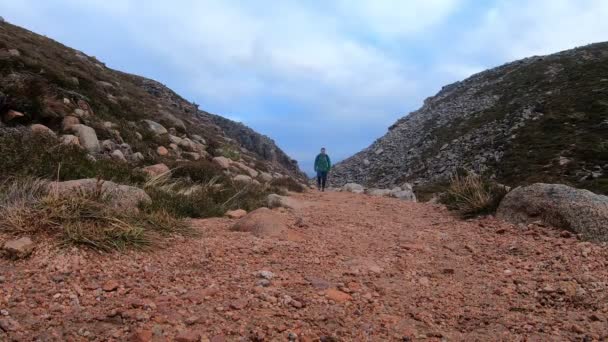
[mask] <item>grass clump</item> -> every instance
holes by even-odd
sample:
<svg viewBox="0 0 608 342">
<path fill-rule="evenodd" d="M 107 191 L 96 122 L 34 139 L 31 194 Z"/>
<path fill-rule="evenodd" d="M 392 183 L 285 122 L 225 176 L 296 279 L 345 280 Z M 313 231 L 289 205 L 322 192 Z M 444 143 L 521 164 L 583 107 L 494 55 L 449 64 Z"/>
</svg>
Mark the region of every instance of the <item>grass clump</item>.
<svg viewBox="0 0 608 342">
<path fill-rule="evenodd" d="M 78 245 L 90 247 L 96 250 L 107 252 L 131 247 L 140 248 L 154 245 L 160 236 L 173 233 L 186 234 L 190 232 L 189 228 L 180 220 L 162 210 L 156 210 L 133 212 L 125 212 L 107 203 L 112 199 L 101 190 L 101 184 L 96 191 L 76 191 L 68 195 L 61 195 L 53 192 L 46 181 L 27 178 L 6 180 L 0 184 L 0 233 L 42 235 L 56 237 L 65 245 Z"/>
<path fill-rule="evenodd" d="M 292 178 L 288 177 L 282 177 L 280 178 L 276 178 L 271 181 L 270 184 L 273 187 L 280 188 L 284 188 L 288 190 L 289 191 L 301 193 L 305 191 L 305 190 L 304 186 Z"/>
<path fill-rule="evenodd" d="M 507 194 L 508 190 L 503 186 L 475 174 L 456 174 L 451 178 L 451 182 L 446 191 L 440 198 L 441 202 L 446 205 L 448 209 L 455 211 L 463 218 L 470 218 L 482 215 L 490 214 L 494 214 L 503 197 Z"/>
</svg>

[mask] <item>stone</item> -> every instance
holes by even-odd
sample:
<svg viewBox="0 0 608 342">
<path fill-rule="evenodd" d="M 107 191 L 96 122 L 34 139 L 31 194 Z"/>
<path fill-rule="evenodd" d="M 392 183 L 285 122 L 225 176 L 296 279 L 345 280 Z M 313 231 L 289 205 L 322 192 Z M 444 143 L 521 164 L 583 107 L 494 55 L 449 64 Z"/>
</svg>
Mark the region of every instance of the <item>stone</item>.
<svg viewBox="0 0 608 342">
<path fill-rule="evenodd" d="M 230 308 L 234 310 L 240 310 L 245 309 L 248 305 L 249 304 L 247 300 L 245 299 L 239 299 L 230 303 Z"/>
<path fill-rule="evenodd" d="M 18 239 L 10 240 L 4 243 L 3 248 L 4 253 L 11 259 L 22 259 L 28 257 L 33 251 L 35 246 L 32 240 L 28 237 L 23 237 Z"/>
<path fill-rule="evenodd" d="M 115 291 L 119 288 L 120 284 L 115 280 L 109 280 L 103 284 L 102 289 L 107 292 L 110 292 Z"/>
<path fill-rule="evenodd" d="M 325 291 L 325 295 L 328 299 L 332 300 L 337 303 L 343 303 L 352 300 L 352 296 L 342 291 L 332 288 Z"/>
<path fill-rule="evenodd" d="M 19 322 L 10 317 L 0 317 L 0 330 L 2 330 L 6 332 L 17 332 L 22 330 L 22 327 Z M 0 337 L 2 337 L 1 334 Z"/>
<path fill-rule="evenodd" d="M 79 139 L 80 145 L 90 152 L 99 152 L 101 149 L 101 147 L 95 131 L 94 129 L 88 126 L 81 124 L 77 124 L 72 126 L 72 130 Z"/>
<path fill-rule="evenodd" d="M 124 155 L 122 151 L 120 150 L 114 150 L 111 154 L 112 159 L 124 162 L 128 161 L 127 160 Z"/>
<path fill-rule="evenodd" d="M 74 110 L 73 115 L 77 117 L 82 118 L 86 116 L 86 114 L 85 110 L 81 108 L 78 108 Z"/>
<path fill-rule="evenodd" d="M 395 198 L 405 201 L 409 201 L 416 202 L 417 200 L 415 195 L 413 191 L 411 190 L 400 190 L 402 191 L 391 192 L 390 195 Z"/>
<path fill-rule="evenodd" d="M 132 342 L 151 342 L 153 338 L 153 332 L 150 330 L 145 329 L 141 329 L 136 331 L 131 335 L 130 340 Z"/>
<path fill-rule="evenodd" d="M 262 270 L 257 272 L 257 276 L 264 279 L 271 280 L 274 278 L 274 274 L 270 271 L 264 270 Z"/>
<path fill-rule="evenodd" d="M 164 146 L 159 146 L 156 151 L 159 156 L 167 156 L 169 152 Z"/>
<path fill-rule="evenodd" d="M 342 187 L 342 191 L 350 192 L 353 193 L 357 193 L 359 194 L 364 193 L 365 190 L 363 186 L 355 183 L 347 183 Z"/>
<path fill-rule="evenodd" d="M 62 121 L 62 131 L 67 132 L 71 132 L 73 127 L 74 126 L 80 124 L 80 119 L 74 116 L 65 116 Z"/>
<path fill-rule="evenodd" d="M 4 114 L 3 119 L 6 122 L 8 122 L 15 119 L 19 118 L 24 117 L 24 114 L 18 111 L 14 110 L 9 110 Z"/>
<path fill-rule="evenodd" d="M 223 169 L 228 169 L 230 166 L 232 162 L 231 160 L 225 157 L 219 156 L 220 157 L 215 157 L 211 160 Z"/>
<path fill-rule="evenodd" d="M 35 134 L 48 134 L 54 136 L 55 136 L 55 134 L 51 129 L 46 126 L 39 124 L 34 124 L 30 126 L 31 131 Z"/>
<path fill-rule="evenodd" d="M 154 121 L 150 120 L 143 120 L 147 125 L 150 130 L 151 131 L 155 134 L 157 135 L 161 135 L 168 134 L 168 132 L 166 128 L 162 125 Z"/>
<path fill-rule="evenodd" d="M 242 163 L 238 162 L 232 162 L 234 163 L 232 164 L 243 171 L 247 172 L 251 178 L 256 178 L 259 174 L 259 172 L 248 166 Z"/>
<path fill-rule="evenodd" d="M 253 180 L 250 176 L 244 175 L 238 175 L 233 178 L 234 183 L 235 182 L 242 183 L 252 183 L 253 181 Z"/>
<path fill-rule="evenodd" d="M 169 141 L 174 144 L 179 145 L 182 141 L 183 139 L 173 135 L 169 135 Z"/>
<path fill-rule="evenodd" d="M 144 190 L 133 186 L 123 185 L 108 181 L 99 180 L 90 178 L 92 179 L 84 179 L 59 182 L 52 182 L 48 184 L 48 191 L 61 196 L 70 196 L 79 192 L 94 193 L 101 191 L 110 206 L 126 211 L 138 212 L 139 203 L 150 203 L 151 199 Z"/>
<path fill-rule="evenodd" d="M 589 191 L 575 188 L 560 184 L 551 184 L 538 183 L 528 186 L 515 188 L 504 197 L 499 206 L 496 217 L 515 224 L 530 224 L 540 221 L 544 224 L 567 230 L 581 235 L 585 239 L 597 241 L 608 241 L 608 197 L 596 194 Z"/>
<path fill-rule="evenodd" d="M 189 331 L 181 331 L 181 332 L 177 334 L 174 341 L 179 342 L 198 342 L 200 339 L 200 334 L 195 332 Z"/>
<path fill-rule="evenodd" d="M 239 209 L 235 210 L 227 211 L 225 214 L 226 217 L 233 219 L 239 219 L 247 215 L 247 211 L 246 211 L 242 209 Z"/>
<path fill-rule="evenodd" d="M 113 141 L 109 140 L 105 140 L 100 143 L 101 149 L 107 151 L 111 151 L 115 149 L 116 148 L 116 144 Z"/>
<path fill-rule="evenodd" d="M 21 55 L 20 51 L 16 49 L 9 49 L 8 51 L 11 56 L 16 57 L 20 57 Z"/>
<path fill-rule="evenodd" d="M 73 145 L 80 146 L 79 138 L 74 135 L 61 135 L 59 139 L 62 144 L 67 145 Z"/>
<path fill-rule="evenodd" d="M 260 238 L 279 238 L 284 236 L 287 231 L 286 219 L 281 215 L 267 208 L 262 207 L 253 211 L 235 223 L 230 229 L 237 232 L 248 232 Z"/>
<path fill-rule="evenodd" d="M 140 162 L 144 160 L 145 159 L 144 155 L 140 152 L 135 152 L 137 153 L 133 153 L 130 157 L 133 161 L 138 162 Z"/>
<path fill-rule="evenodd" d="M 373 188 L 375 189 L 368 189 L 364 192 L 367 194 L 371 196 L 380 197 L 385 197 L 391 195 L 392 191 L 389 189 L 377 189 Z"/>
<path fill-rule="evenodd" d="M 193 152 L 184 152 L 183 154 L 182 152 L 182 157 L 184 157 L 184 158 L 192 161 L 196 161 L 201 159 L 201 155 L 199 153 Z"/>
<path fill-rule="evenodd" d="M 169 127 L 172 127 L 177 129 L 183 132 L 186 131 L 186 127 L 183 121 L 175 116 L 169 112 L 163 110 L 160 114 L 160 121 L 164 123 Z"/>
<path fill-rule="evenodd" d="M 160 175 L 165 174 L 170 172 L 170 170 L 168 166 L 162 163 L 161 163 L 149 166 L 143 168 L 142 171 L 148 174 L 148 176 L 152 177 L 156 177 Z"/>
<path fill-rule="evenodd" d="M 260 172 L 259 178 L 264 182 L 267 183 L 271 182 L 273 180 L 273 176 L 270 173 L 266 172 Z"/>
<path fill-rule="evenodd" d="M 193 140 L 199 143 L 206 145 L 206 140 L 202 137 L 201 136 L 196 134 L 192 134 L 191 137 Z"/>
</svg>

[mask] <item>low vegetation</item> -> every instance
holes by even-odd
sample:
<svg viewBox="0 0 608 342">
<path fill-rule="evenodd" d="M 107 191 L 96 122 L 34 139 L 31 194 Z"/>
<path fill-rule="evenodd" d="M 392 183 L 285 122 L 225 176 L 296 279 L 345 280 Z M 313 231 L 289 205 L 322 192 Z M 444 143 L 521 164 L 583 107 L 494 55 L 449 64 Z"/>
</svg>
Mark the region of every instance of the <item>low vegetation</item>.
<svg viewBox="0 0 608 342">
<path fill-rule="evenodd" d="M 288 190 L 289 191 L 301 193 L 305 190 L 302 184 L 291 178 L 287 177 L 280 177 L 282 178 L 277 178 L 273 179 L 270 183 L 271 186 L 278 188 L 283 188 Z"/>
<path fill-rule="evenodd" d="M 49 189 L 47 181 L 31 178 L 5 180 L 0 185 L 0 232 L 11 234 L 45 235 L 58 238 L 63 245 L 78 245 L 90 247 L 102 251 L 120 250 L 129 247 L 147 247 L 156 244 L 160 236 L 173 233 L 190 234 L 190 228 L 181 221 L 162 209 L 141 211 L 134 213 L 127 213 L 107 203 L 109 198 L 101 189 L 101 185 L 95 190 L 87 192 L 79 191 L 69 195 L 60 195 Z"/>
<path fill-rule="evenodd" d="M 507 188 L 483 177 L 473 174 L 464 174 L 458 173 L 452 177 L 451 182 L 446 191 L 440 198 L 440 201 L 447 206 L 447 208 L 456 212 L 463 218 L 468 218 L 495 213 L 501 200 L 508 192 Z"/>
</svg>

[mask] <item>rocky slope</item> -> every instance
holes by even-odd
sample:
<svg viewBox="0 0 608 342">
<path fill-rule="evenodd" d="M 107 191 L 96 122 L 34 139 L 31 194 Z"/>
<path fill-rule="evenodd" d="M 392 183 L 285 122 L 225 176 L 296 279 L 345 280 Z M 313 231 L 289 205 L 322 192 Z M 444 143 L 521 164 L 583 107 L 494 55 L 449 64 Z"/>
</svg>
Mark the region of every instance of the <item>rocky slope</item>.
<svg viewBox="0 0 608 342">
<path fill-rule="evenodd" d="M 302 179 L 302 175 L 295 161 L 291 159 L 270 139 L 242 125 L 199 110 L 197 105 L 185 100 L 170 89 L 156 81 L 110 69 L 97 59 L 47 38 L 5 22 L 0 22 L 0 126 L 4 133 L 11 127 L 21 127 L 28 126 L 39 132 L 51 130 L 65 143 L 79 145 L 88 150 L 92 158 L 128 161 L 135 166 L 154 163 L 160 160 L 197 160 L 215 157 L 228 157 L 244 165 L 273 176 L 284 175 Z"/>
<path fill-rule="evenodd" d="M 423 107 L 397 121 L 386 134 L 364 150 L 336 165 L 333 180 L 335 185 L 355 182 L 370 186 L 387 187 L 408 181 L 420 185 L 441 182 L 461 168 L 485 174 L 509 185 L 527 184 L 539 181 L 564 183 L 590 189 L 599 193 L 608 193 L 608 43 L 599 43 L 547 56 L 527 58 L 479 73 L 463 81 L 446 86 L 436 95 L 425 100 Z"/>
</svg>

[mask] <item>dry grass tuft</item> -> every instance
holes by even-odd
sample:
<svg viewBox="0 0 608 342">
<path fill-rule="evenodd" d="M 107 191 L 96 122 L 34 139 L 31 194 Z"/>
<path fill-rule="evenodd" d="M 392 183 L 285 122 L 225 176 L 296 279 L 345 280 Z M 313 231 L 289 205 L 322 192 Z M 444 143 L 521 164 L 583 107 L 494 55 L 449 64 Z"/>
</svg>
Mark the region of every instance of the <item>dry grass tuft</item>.
<svg viewBox="0 0 608 342">
<path fill-rule="evenodd" d="M 507 194 L 508 190 L 503 186 L 474 174 L 462 175 L 458 174 L 451 177 L 451 182 L 446 192 L 441 197 L 441 202 L 445 204 L 449 209 L 457 212 L 462 218 L 469 218 L 481 215 L 490 214 L 494 213 L 503 197 Z"/>
</svg>

